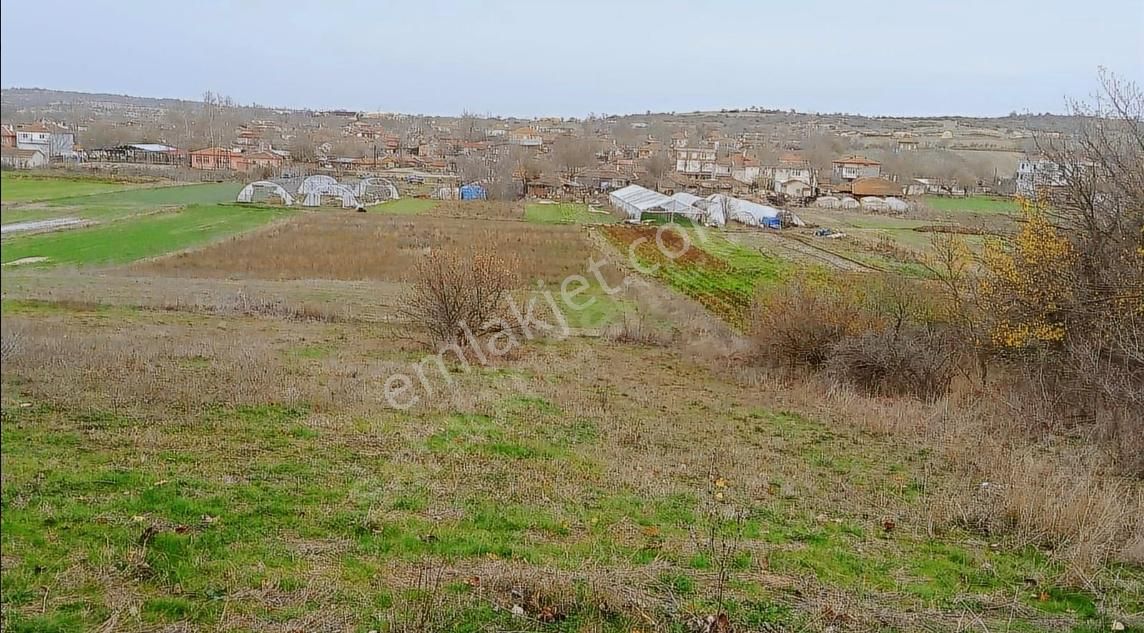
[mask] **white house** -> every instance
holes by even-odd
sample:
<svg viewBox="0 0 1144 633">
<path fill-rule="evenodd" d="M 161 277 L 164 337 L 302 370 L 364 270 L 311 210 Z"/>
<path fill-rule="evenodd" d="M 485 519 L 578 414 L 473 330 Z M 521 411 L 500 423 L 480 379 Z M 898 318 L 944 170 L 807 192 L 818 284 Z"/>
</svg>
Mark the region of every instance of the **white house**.
<svg viewBox="0 0 1144 633">
<path fill-rule="evenodd" d="M 862 156 L 853 155 L 832 161 L 832 173 L 834 182 L 850 182 L 859 178 L 872 177 L 879 177 L 881 173 L 881 163 Z"/>
<path fill-rule="evenodd" d="M 807 161 L 796 155 L 788 154 L 779 157 L 777 163 L 766 167 L 764 171 L 764 177 L 768 182 L 771 191 L 797 198 L 804 198 L 812 196 L 817 185 L 817 176 L 815 171 Z"/>
<path fill-rule="evenodd" d="M 520 127 L 509 132 L 509 142 L 516 145 L 527 147 L 540 147 L 543 143 L 543 138 L 538 130 L 528 127 Z"/>
<path fill-rule="evenodd" d="M 27 169 L 45 166 L 48 162 L 42 151 L 38 149 L 23 149 L 7 147 L 3 147 L 0 151 L 0 163 L 7 167 L 18 169 Z"/>
<path fill-rule="evenodd" d="M 46 159 L 64 155 L 71 155 L 74 151 L 74 134 L 63 128 L 47 126 L 41 123 L 17 126 L 15 131 L 16 135 L 16 148 L 41 151 Z"/>
<path fill-rule="evenodd" d="M 712 177 L 732 175 L 732 165 L 728 162 L 721 162 L 717 160 L 717 150 L 710 147 L 694 147 L 690 148 L 684 147 L 675 149 L 676 165 L 676 171 L 690 176 L 705 176 Z"/>
<path fill-rule="evenodd" d="M 1064 169 L 1058 164 L 1045 158 L 1032 158 L 1026 157 L 1018 163 L 1015 181 L 1016 193 L 1021 196 L 1030 198 L 1036 197 L 1039 190 L 1048 187 L 1058 187 L 1066 184 Z"/>
<path fill-rule="evenodd" d="M 745 155 L 737 154 L 731 157 L 731 177 L 740 182 L 747 184 L 753 184 L 758 180 L 761 174 L 761 169 L 757 161 Z"/>
</svg>

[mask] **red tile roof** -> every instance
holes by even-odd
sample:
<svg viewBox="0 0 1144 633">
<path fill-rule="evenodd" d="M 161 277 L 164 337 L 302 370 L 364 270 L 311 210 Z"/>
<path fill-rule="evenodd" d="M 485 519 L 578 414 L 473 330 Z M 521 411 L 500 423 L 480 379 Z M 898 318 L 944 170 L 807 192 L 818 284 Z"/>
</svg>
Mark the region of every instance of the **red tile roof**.
<svg viewBox="0 0 1144 633">
<path fill-rule="evenodd" d="M 834 164 L 846 164 L 869 165 L 871 166 L 876 165 L 881 165 L 881 163 L 877 161 L 869 159 L 863 156 L 853 155 L 832 161 Z"/>
</svg>

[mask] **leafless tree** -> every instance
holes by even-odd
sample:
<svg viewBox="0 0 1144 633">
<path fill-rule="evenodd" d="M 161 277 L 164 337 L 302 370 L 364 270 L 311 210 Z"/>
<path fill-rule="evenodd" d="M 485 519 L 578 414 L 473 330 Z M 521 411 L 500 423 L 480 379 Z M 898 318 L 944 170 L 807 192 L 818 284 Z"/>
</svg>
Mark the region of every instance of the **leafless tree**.
<svg viewBox="0 0 1144 633">
<path fill-rule="evenodd" d="M 567 178 L 574 179 L 584 169 L 595 164 L 596 143 L 587 138 L 561 137 L 554 143 L 553 154 L 557 163 Z"/>
<path fill-rule="evenodd" d="M 664 152 L 656 152 L 647 157 L 643 162 L 643 166 L 647 173 L 648 178 L 653 182 L 656 189 L 660 189 L 660 182 L 663 177 L 672 170 L 674 166 L 668 154 Z"/>
</svg>

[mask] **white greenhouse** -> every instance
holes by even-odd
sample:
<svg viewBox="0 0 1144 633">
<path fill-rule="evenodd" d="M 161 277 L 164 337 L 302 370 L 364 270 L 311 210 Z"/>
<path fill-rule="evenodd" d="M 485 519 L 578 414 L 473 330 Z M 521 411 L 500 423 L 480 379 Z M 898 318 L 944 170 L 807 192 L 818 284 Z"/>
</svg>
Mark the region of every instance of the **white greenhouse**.
<svg viewBox="0 0 1144 633">
<path fill-rule="evenodd" d="M 637 220 L 642 219 L 642 214 L 675 203 L 671 198 L 661 193 L 636 185 L 628 186 L 609 193 L 609 199 L 612 205 L 623 212 L 628 219 Z"/>
<path fill-rule="evenodd" d="M 278 183 L 270 181 L 257 181 L 248 184 L 240 191 L 237 197 L 237 202 L 242 203 L 264 202 L 275 196 L 281 199 L 281 203 L 288 206 L 294 204 L 294 199 L 288 191 Z"/>
</svg>

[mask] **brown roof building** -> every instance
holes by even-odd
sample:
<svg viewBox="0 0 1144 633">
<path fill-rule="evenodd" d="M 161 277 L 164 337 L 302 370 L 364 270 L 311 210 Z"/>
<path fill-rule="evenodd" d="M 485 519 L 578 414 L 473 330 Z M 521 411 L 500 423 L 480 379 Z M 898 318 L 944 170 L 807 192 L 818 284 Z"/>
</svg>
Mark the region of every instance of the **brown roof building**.
<svg viewBox="0 0 1144 633">
<path fill-rule="evenodd" d="M 902 194 L 902 188 L 899 184 L 882 177 L 864 177 L 854 180 L 851 184 L 851 193 L 855 196 L 861 197 L 866 196 L 897 196 Z"/>
</svg>

